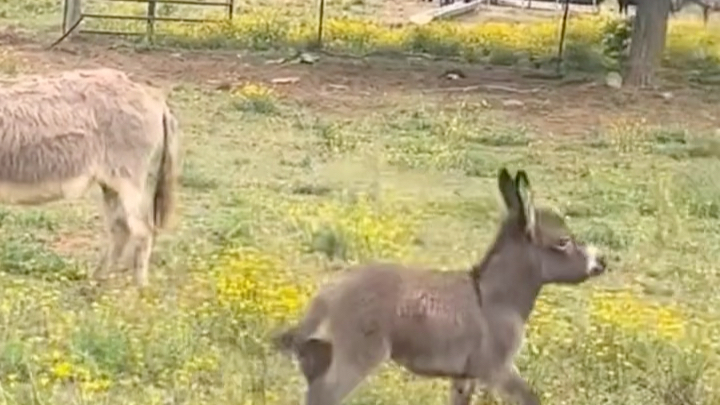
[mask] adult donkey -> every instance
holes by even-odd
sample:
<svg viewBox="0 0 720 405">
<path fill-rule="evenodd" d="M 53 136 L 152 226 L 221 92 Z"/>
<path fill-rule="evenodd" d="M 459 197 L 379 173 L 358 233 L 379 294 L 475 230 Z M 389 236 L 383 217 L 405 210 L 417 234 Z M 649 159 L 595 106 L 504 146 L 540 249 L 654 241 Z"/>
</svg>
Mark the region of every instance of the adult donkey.
<svg viewBox="0 0 720 405">
<path fill-rule="evenodd" d="M 504 167 L 498 174 L 499 188 L 508 211 L 492 245 L 480 262 L 467 271 L 442 272 L 424 269 L 411 269 L 395 264 L 367 264 L 350 269 L 334 283 L 322 288 L 311 302 L 303 319 L 296 325 L 274 335 L 272 340 L 277 349 L 296 356 L 307 382 L 306 405 L 337 405 L 377 366 L 389 358 L 417 375 L 450 378 L 452 382 L 450 402 L 454 405 L 469 405 L 477 381 L 525 405 L 539 405 L 539 398 L 518 373 L 513 363 L 514 356 L 521 345 L 525 325 L 543 285 L 550 283 L 578 284 L 605 271 L 605 263 L 597 249 L 578 242 L 560 217 L 549 210 L 533 208 L 527 173 L 521 169 L 514 180 Z"/>
<path fill-rule="evenodd" d="M 138 286 L 143 287 L 148 284 L 148 268 L 155 230 L 166 225 L 173 207 L 174 191 L 178 169 L 178 141 L 177 121 L 171 112 L 164 96 L 153 88 L 131 81 L 125 73 L 111 68 L 67 71 L 45 76 L 26 76 L 0 88 L 0 202 L 24 205 L 36 205 L 58 200 L 79 198 L 95 183 L 102 189 L 105 214 L 110 243 L 99 266 L 94 273 L 94 279 L 102 280 L 128 249 L 131 254 L 131 266 Z M 156 176 L 152 190 L 145 190 L 150 175 Z"/>
</svg>

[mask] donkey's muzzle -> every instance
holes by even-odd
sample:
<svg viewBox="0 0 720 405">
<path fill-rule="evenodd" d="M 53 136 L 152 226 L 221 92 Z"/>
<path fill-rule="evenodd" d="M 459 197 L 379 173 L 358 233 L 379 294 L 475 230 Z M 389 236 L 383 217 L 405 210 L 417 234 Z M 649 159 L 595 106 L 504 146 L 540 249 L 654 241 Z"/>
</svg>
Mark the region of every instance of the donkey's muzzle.
<svg viewBox="0 0 720 405">
<path fill-rule="evenodd" d="M 598 256 L 595 261 L 593 265 L 589 270 L 590 275 L 593 276 L 599 275 L 605 272 L 606 270 L 607 265 L 606 258 L 603 256 Z"/>
</svg>

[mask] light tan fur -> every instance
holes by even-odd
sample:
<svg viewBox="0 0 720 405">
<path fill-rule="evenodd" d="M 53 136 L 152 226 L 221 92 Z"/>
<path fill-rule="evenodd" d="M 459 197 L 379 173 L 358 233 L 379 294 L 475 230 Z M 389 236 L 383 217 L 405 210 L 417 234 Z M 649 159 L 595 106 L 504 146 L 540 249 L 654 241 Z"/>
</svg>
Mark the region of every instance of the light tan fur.
<svg viewBox="0 0 720 405">
<path fill-rule="evenodd" d="M 518 373 L 512 360 L 522 345 L 525 326 L 542 286 L 551 283 L 578 284 L 605 271 L 605 264 L 595 248 L 577 242 L 558 215 L 546 210 L 537 210 L 532 206 L 526 172 L 520 170 L 514 182 L 505 168 L 498 175 L 499 188 L 509 212 L 485 257 L 468 271 L 440 271 L 407 267 L 399 264 L 379 263 L 354 266 L 317 293 L 299 323 L 275 335 L 272 342 L 278 349 L 297 358 L 308 385 L 305 405 L 338 405 L 364 379 L 383 362 L 391 360 L 417 375 L 452 379 L 450 405 L 469 405 L 476 383 L 480 383 L 518 401 L 522 405 L 540 405 L 540 399 Z"/>
<path fill-rule="evenodd" d="M 79 199 L 94 184 L 101 186 L 110 245 L 94 275 L 97 280 L 103 279 L 128 249 L 131 254 L 131 266 L 138 286 L 148 285 L 148 268 L 155 230 L 166 226 L 172 212 L 179 161 L 179 134 L 177 121 L 160 91 L 133 81 L 124 73 L 113 68 L 68 71 L 47 75 L 24 76 L 4 84 L 0 91 L 0 202 L 24 205 L 42 204 L 62 199 Z M 154 175 L 156 179 L 150 191 L 146 190 L 149 178 Z"/>
</svg>

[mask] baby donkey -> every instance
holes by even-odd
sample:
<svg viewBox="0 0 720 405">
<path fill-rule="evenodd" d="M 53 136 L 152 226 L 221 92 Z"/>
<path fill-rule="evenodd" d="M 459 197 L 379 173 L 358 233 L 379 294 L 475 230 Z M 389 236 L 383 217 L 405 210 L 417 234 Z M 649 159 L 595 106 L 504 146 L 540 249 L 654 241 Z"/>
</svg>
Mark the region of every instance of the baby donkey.
<svg viewBox="0 0 720 405">
<path fill-rule="evenodd" d="M 379 263 L 359 265 L 349 269 L 331 284 L 324 286 L 312 300 L 304 317 L 299 323 L 274 335 L 273 342 L 278 350 L 296 356 L 307 382 L 305 405 L 337 405 L 382 362 L 391 360 L 417 375 L 452 379 L 450 398 L 451 405 L 469 405 L 477 382 L 523 405 L 540 405 L 539 397 L 518 373 L 512 361 L 522 342 L 525 325 L 543 285 L 551 283 L 578 284 L 605 271 L 605 261 L 596 248 L 578 242 L 560 217 L 552 211 L 533 207 L 527 172 L 519 170 L 514 180 L 505 167 L 498 173 L 498 187 L 508 211 L 492 244 L 482 260 L 467 271 L 443 271 L 409 268 L 396 264 Z"/>
</svg>

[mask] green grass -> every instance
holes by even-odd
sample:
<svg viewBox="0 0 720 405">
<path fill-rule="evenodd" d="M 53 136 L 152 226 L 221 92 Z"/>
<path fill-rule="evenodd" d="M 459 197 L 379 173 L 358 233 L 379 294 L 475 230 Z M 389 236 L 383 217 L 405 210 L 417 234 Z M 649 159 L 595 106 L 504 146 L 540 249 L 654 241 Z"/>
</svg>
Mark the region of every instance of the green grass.
<svg viewBox="0 0 720 405">
<path fill-rule="evenodd" d="M 60 27 L 62 23 L 62 0 L 25 0 L 21 1 L 5 0 L 0 0 L 0 25 L 7 26 L 13 25 L 32 30 L 39 29 L 44 31 L 55 30 L 58 36 L 60 32 Z"/>
<path fill-rule="evenodd" d="M 718 307 L 716 258 L 720 252 L 720 206 L 718 149 L 707 134 L 627 122 L 590 133 L 586 139 L 549 140 L 470 100 L 451 102 L 413 96 L 407 106 L 357 114 L 352 121 L 305 109 L 277 97 L 262 96 L 262 108 L 253 108 L 252 94 L 242 103 L 226 93 L 201 91 L 188 84 L 171 93 L 184 130 L 185 161 L 181 183 L 181 221 L 176 229 L 161 236 L 153 261 L 152 298 L 142 300 L 121 286 L 130 284 L 129 276 L 115 281 L 112 289 L 93 303 L 80 293 L 81 276 L 95 261 L 101 222 L 93 217 L 98 194 L 77 203 L 66 202 L 34 208 L 3 207 L 0 213 L 0 404 L 291 404 L 301 399 L 303 384 L 293 364 L 267 349 L 267 332 L 297 315 L 307 297 L 307 289 L 328 278 L 345 261 L 388 259 L 459 269 L 478 259 L 491 238 L 501 212 L 494 177 L 500 165 L 529 170 L 539 201 L 567 213 L 571 226 L 584 238 L 611 250 L 613 273 L 579 288 L 548 288 L 530 324 L 529 339 L 519 358 L 519 368 L 549 403 L 704 404 L 715 404 L 719 396 Z M 387 365 L 349 398 L 349 404 L 429 404 L 445 402 L 446 383 L 413 377 Z M 673 333 L 673 326 L 681 325 L 682 336 Z"/>
</svg>

